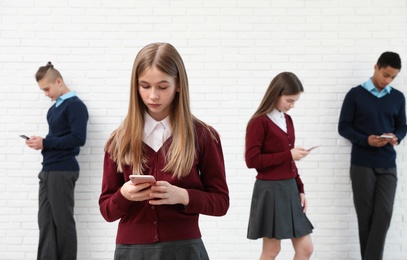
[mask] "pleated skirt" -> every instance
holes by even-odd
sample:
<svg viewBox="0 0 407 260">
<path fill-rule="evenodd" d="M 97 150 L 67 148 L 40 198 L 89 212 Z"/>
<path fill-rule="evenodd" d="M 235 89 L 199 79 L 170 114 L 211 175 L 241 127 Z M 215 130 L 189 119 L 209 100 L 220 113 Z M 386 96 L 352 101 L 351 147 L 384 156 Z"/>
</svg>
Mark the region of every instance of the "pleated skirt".
<svg viewBox="0 0 407 260">
<path fill-rule="evenodd" d="M 202 239 L 194 239 L 177 241 L 167 242 L 160 242 L 152 244 L 130 245 L 124 245 L 120 244 L 116 245 L 116 248 L 114 258 L 116 260 L 128 260 L 132 259 L 137 260 L 189 260 L 193 259 L 200 260 L 210 260 L 204 245 Z"/>
<path fill-rule="evenodd" d="M 285 180 L 275 181 L 256 180 L 253 191 L 247 235 L 247 239 L 256 239 L 265 237 L 277 239 L 285 239 L 298 238 L 308 234 L 312 233 L 313 226 L 303 211 L 300 201 L 299 191 L 295 179 L 289 179 Z"/>
</svg>

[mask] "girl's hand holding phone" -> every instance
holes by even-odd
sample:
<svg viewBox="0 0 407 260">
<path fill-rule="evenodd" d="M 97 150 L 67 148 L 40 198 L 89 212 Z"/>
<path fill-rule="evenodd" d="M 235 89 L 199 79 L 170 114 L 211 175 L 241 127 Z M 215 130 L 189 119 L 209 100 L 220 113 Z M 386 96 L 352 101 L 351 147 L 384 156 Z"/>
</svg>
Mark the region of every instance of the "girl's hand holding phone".
<svg viewBox="0 0 407 260">
<path fill-rule="evenodd" d="M 150 192 L 151 194 L 151 186 L 154 184 L 149 182 L 141 183 L 136 185 L 131 181 L 127 181 L 129 182 L 124 183 L 120 190 L 121 194 L 127 199 L 131 201 L 143 201 L 151 199 Z"/>
<path fill-rule="evenodd" d="M 166 181 L 157 181 L 155 185 L 151 187 L 150 201 L 148 202 L 152 205 L 167 205 L 182 204 L 186 207 L 189 203 L 189 195 L 186 189 L 181 188 L 177 186 L 173 185 Z"/>
<path fill-rule="evenodd" d="M 293 160 L 297 161 L 302 159 L 307 156 L 310 152 L 310 150 L 306 150 L 305 148 L 300 147 L 296 147 L 292 149 L 291 148 L 291 153 Z"/>
</svg>

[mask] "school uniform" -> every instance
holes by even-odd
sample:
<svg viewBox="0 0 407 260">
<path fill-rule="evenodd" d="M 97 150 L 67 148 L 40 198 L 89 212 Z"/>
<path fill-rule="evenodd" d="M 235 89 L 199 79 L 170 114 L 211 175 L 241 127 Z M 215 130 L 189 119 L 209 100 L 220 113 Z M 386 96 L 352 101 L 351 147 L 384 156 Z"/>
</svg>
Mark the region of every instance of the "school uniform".
<svg viewBox="0 0 407 260">
<path fill-rule="evenodd" d="M 248 125 L 246 135 L 246 147 L 245 158 L 247 167 L 256 169 L 257 173 L 252 198 L 249 221 L 247 236 L 250 240 L 265 237 L 279 239 L 297 238 L 312 233 L 313 227 L 311 223 L 303 212 L 300 202 L 300 197 L 299 193 L 304 193 L 304 187 L 293 159 L 290 150 L 294 148 L 295 138 L 294 126 L 290 116 L 275 109 L 270 114 L 257 117 L 251 120 Z"/>
<path fill-rule="evenodd" d="M 407 130 L 406 119 L 405 98 L 402 92 L 387 85 L 380 93 L 374 85 L 371 78 L 362 84 L 351 89 L 345 97 L 340 114 L 338 129 L 339 134 L 349 140 L 352 144 L 350 173 L 355 207 L 358 219 L 360 248 L 362 259 L 375 260 L 383 259 L 386 236 L 391 220 L 397 184 L 396 151 L 393 145 L 387 144 L 382 147 L 374 147 L 369 145 L 368 138 L 371 134 L 378 135 L 385 133 L 394 133 L 400 143 L 406 135 Z"/>
<path fill-rule="evenodd" d="M 123 259 L 131 253 L 134 259 L 209 259 L 201 239 L 201 234 L 198 224 L 200 214 L 215 216 L 225 215 L 229 206 L 229 198 L 226 180 L 223 154 L 220 139 L 215 130 L 210 127 L 210 131 L 198 122 L 194 123 L 197 140 L 196 158 L 189 174 L 183 178 L 173 177 L 173 173 L 162 171 L 166 164 L 165 156 L 173 138 L 167 133 L 162 133 L 162 128 L 166 129 L 171 132 L 169 122 L 155 122 L 160 125 L 158 136 L 163 136 L 163 145 L 156 150 L 152 148 L 154 141 L 149 142 L 156 137 L 149 137 L 151 131 L 154 132 L 155 126 L 151 126 L 147 121 L 151 122 L 151 118 L 146 120 L 143 150 L 147 160 L 143 175 L 153 175 L 157 181 L 165 180 L 174 185 L 186 189 L 189 196 L 189 204 L 185 206 L 180 204 L 154 206 L 145 201 L 137 202 L 128 200 L 119 192 L 122 185 L 129 180 L 129 175 L 133 174 L 131 166 L 125 165 L 122 173 L 117 171 L 117 164 L 111 158 L 110 153 L 105 153 L 102 187 L 99 203 L 102 216 L 109 222 L 119 220 L 116 242 L 117 246 L 115 259 Z M 212 133 L 217 139 L 212 138 Z"/>
<path fill-rule="evenodd" d="M 80 151 L 80 146 L 84 145 L 86 141 L 86 133 L 88 118 L 88 113 L 86 105 L 77 97 L 75 92 L 68 92 L 58 98 L 56 102 L 48 111 L 47 116 L 47 120 L 49 127 L 49 131 L 47 135 L 43 140 L 43 148 L 41 152 L 43 157 L 42 168 L 38 176 L 40 180 L 39 185 L 39 196 L 38 225 L 40 230 L 37 257 L 38 260 L 46 259 L 65 260 L 69 260 L 76 259 L 77 253 L 77 243 L 76 224 L 74 218 L 74 192 L 75 184 L 79 176 L 80 168 L 76 158 Z"/>
</svg>

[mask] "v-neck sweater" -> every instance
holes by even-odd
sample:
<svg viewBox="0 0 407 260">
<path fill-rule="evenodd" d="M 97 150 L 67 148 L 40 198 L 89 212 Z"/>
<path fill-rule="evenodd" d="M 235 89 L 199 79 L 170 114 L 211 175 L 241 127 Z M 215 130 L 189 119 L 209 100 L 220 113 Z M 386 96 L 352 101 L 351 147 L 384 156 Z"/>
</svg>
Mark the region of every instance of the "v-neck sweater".
<svg viewBox="0 0 407 260">
<path fill-rule="evenodd" d="M 368 144 L 368 137 L 371 135 L 380 135 L 384 133 L 393 133 L 397 136 L 399 144 L 406 135 L 407 128 L 406 123 L 406 112 L 404 95 L 396 89 L 392 88 L 390 93 L 380 98 L 375 96 L 360 85 L 351 89 L 345 97 L 341 110 L 338 127 L 339 134 L 351 141 L 352 145 L 351 160 L 352 164 L 361 166 L 377 168 L 389 168 L 396 167 L 396 152 L 394 148 L 390 143 L 382 147 L 373 147 Z"/>
<path fill-rule="evenodd" d="M 50 107 L 47 114 L 47 118 L 49 129 L 48 133 L 43 140 L 43 148 L 41 152 L 43 156 L 42 171 L 79 171 L 79 165 L 76 158 L 80 151 L 80 147 L 84 145 L 86 141 L 88 114 L 87 107 L 76 95 L 65 100 L 57 108 L 55 104 Z"/>
</svg>

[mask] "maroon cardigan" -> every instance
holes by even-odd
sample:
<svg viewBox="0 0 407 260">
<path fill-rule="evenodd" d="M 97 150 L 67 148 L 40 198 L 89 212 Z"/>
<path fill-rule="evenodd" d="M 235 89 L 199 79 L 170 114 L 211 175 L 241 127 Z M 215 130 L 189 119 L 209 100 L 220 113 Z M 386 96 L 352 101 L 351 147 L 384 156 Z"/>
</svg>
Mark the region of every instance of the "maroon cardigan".
<svg viewBox="0 0 407 260">
<path fill-rule="evenodd" d="M 294 148 L 295 138 L 295 133 L 292 119 L 289 115 L 285 114 L 287 129 L 287 134 L 266 115 L 260 116 L 250 121 L 247 127 L 246 136 L 246 148 L 245 157 L 247 168 L 254 168 L 257 170 L 257 174 L 256 178 L 260 180 L 281 180 L 295 178 L 300 193 L 304 193 L 304 188 L 290 150 Z"/>
<path fill-rule="evenodd" d="M 185 208 L 182 204 L 153 206 L 146 201 L 138 202 L 129 201 L 120 194 L 120 189 L 124 183 L 128 181 L 133 169 L 129 166 L 125 166 L 122 174 L 117 171 L 117 164 L 111 160 L 109 153 L 105 153 L 102 186 L 102 190 L 99 200 L 101 214 L 108 222 L 119 220 L 116 244 L 147 244 L 151 243 L 200 238 L 201 234 L 198 224 L 199 214 L 218 216 L 225 215 L 229 207 L 229 198 L 226 180 L 223 154 L 219 136 L 212 127 L 211 132 L 216 136 L 216 141 L 212 138 L 210 132 L 199 123 L 194 123 L 198 140 L 196 156 L 192 170 L 187 176 L 180 179 L 173 177 L 172 173 L 162 171 L 165 165 L 164 151 L 171 143 L 171 136 L 157 153 L 147 145 L 143 143 L 143 148 L 148 159 L 147 166 L 143 174 L 154 176 L 156 180 L 165 180 L 172 184 L 187 189 L 189 196 L 189 203 Z"/>
</svg>

